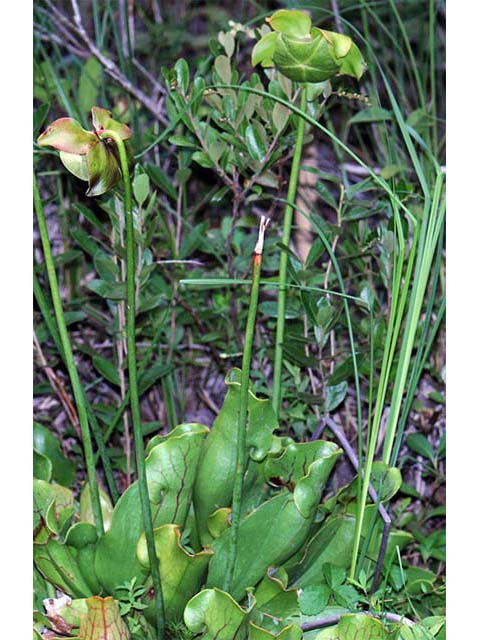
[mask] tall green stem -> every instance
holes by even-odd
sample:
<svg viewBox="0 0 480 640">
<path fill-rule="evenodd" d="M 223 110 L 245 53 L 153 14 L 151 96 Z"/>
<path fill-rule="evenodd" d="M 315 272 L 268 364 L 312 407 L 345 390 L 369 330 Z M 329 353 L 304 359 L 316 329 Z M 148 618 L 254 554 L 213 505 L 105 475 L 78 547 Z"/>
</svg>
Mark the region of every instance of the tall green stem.
<svg viewBox="0 0 480 640">
<path fill-rule="evenodd" d="M 240 401 L 235 478 L 234 483 L 232 505 L 232 541 L 231 552 L 225 574 L 225 590 L 229 591 L 231 587 L 236 560 L 238 544 L 238 535 L 242 504 L 243 486 L 246 463 L 248 399 L 252 348 L 256 318 L 260 281 L 264 236 L 269 220 L 262 216 L 258 234 L 258 240 L 254 251 L 252 263 L 252 283 L 243 354 L 240 396 Z"/>
<path fill-rule="evenodd" d="M 283 350 L 285 323 L 286 291 L 286 280 L 288 260 L 288 255 L 286 251 L 282 251 L 280 258 L 278 303 L 277 310 L 277 325 L 275 349 L 273 392 L 273 407 L 278 417 L 280 412 L 281 402 L 281 381 L 283 358 Z M 301 160 L 305 126 L 305 119 L 298 115 L 297 122 L 297 134 L 287 196 L 283 227 L 282 244 L 288 248 L 290 240 L 292 221 Z M 303 86 L 300 91 L 301 95 L 301 103 L 300 108 L 302 112 L 306 112 L 307 102 L 307 89 Z"/>
<path fill-rule="evenodd" d="M 84 451 L 87 474 L 91 492 L 92 509 L 96 528 L 99 536 L 103 536 L 104 532 L 98 485 L 96 475 L 92 444 L 83 391 L 75 363 L 72 349 L 66 326 L 50 242 L 42 203 L 35 175 L 34 177 L 33 188 L 35 208 L 52 299 L 60 339 L 72 387 L 78 415 Z"/>
<path fill-rule="evenodd" d="M 157 630 L 157 640 L 163 640 L 165 627 L 163 598 L 160 578 L 159 561 L 156 556 L 152 516 L 148 492 L 142 429 L 141 429 L 140 406 L 138 389 L 136 355 L 135 328 L 135 281 L 136 267 L 133 212 L 132 201 L 132 191 L 128 161 L 125 146 L 117 131 L 105 130 L 102 134 L 102 138 L 112 138 L 117 146 L 121 167 L 125 194 L 124 199 L 126 239 L 127 287 L 126 321 L 127 343 L 127 356 L 131 414 L 133 427 L 139 490 L 142 509 L 142 514 L 153 586 L 155 594 Z"/>
</svg>

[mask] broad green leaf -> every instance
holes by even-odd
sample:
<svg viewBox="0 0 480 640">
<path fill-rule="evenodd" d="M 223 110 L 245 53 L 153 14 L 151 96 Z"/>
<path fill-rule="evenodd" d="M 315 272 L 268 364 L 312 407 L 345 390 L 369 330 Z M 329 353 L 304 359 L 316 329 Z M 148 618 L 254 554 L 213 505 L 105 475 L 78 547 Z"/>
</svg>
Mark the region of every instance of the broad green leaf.
<svg viewBox="0 0 480 640">
<path fill-rule="evenodd" d="M 414 452 L 419 454 L 424 457 L 424 458 L 433 462 L 435 461 L 435 457 L 434 452 L 432 446 L 428 440 L 423 434 L 419 433 L 414 433 L 407 436 L 406 441 L 408 447 Z"/>
<path fill-rule="evenodd" d="M 101 592 L 102 588 L 93 569 L 95 557 L 95 547 L 98 537 L 95 525 L 90 522 L 77 522 L 70 527 L 65 537 L 65 545 L 70 548 L 74 549 L 77 564 L 86 582 L 90 588 L 92 593 L 97 593 Z"/>
<path fill-rule="evenodd" d="M 176 622 L 181 620 L 183 612 L 188 601 L 200 588 L 204 574 L 213 551 L 208 549 L 195 553 L 191 553 L 184 548 L 181 543 L 181 530 L 177 525 L 166 524 L 154 530 L 155 548 L 159 563 L 166 620 Z M 137 556 L 141 564 L 148 569 L 150 565 L 145 537 L 143 533 L 137 546 Z M 146 616 L 154 620 L 155 616 L 152 602 L 151 611 L 145 610 Z"/>
<path fill-rule="evenodd" d="M 391 499 L 399 491 L 402 484 L 402 478 L 400 469 L 393 467 L 389 467 L 384 463 L 380 461 L 377 461 L 373 463 L 372 469 L 371 482 L 375 488 L 380 499 L 385 502 Z"/>
<path fill-rule="evenodd" d="M 147 483 L 150 499 L 153 506 L 153 515 L 156 526 L 168 523 L 177 524 L 183 528 L 190 505 L 198 465 L 205 436 L 209 431 L 208 427 L 194 423 L 189 423 L 178 426 L 165 436 L 156 438 L 157 444 L 150 451 L 146 460 L 146 467 Z"/>
<path fill-rule="evenodd" d="M 202 441 L 208 430 L 205 426 L 197 424 L 185 424 L 177 427 L 167 435 L 155 438 L 155 445 L 150 448 L 146 461 L 147 480 L 151 504 L 154 528 L 169 522 L 183 526 L 189 509 L 196 468 L 201 451 Z M 136 576 L 141 583 L 145 577 L 145 569 L 139 562 L 136 554 L 137 544 L 143 531 L 143 524 L 138 485 L 136 481 L 127 490 L 118 501 L 113 511 L 110 530 L 98 541 L 95 558 L 95 571 L 100 581 L 108 593 L 118 596 L 117 587 Z"/>
<path fill-rule="evenodd" d="M 231 506 L 236 460 L 236 449 L 238 438 L 238 416 L 240 401 L 241 370 L 233 369 L 227 373 L 225 380 L 228 390 L 221 410 L 213 424 L 211 431 L 204 443 L 194 489 L 194 504 L 199 532 L 203 545 L 212 540 L 206 524 L 208 516 L 220 508 Z M 272 444 L 273 438 L 272 433 L 279 426 L 269 400 L 258 399 L 250 389 L 248 405 L 249 418 L 247 436 L 247 446 L 252 460 L 259 462 L 265 458 Z M 215 473 L 215 483 L 212 483 L 212 473 Z"/>
<path fill-rule="evenodd" d="M 103 598 L 99 596 L 94 596 L 86 599 L 88 611 L 87 616 L 83 618 L 80 627 L 79 638 L 83 640 L 130 640 L 130 634 L 127 626 L 121 617 L 117 601 L 110 597 Z"/>
<path fill-rule="evenodd" d="M 147 164 L 145 168 L 148 174 L 154 183 L 165 193 L 172 199 L 176 200 L 177 196 L 177 192 L 172 184 L 171 180 L 161 169 L 161 168 L 151 164 Z"/>
<path fill-rule="evenodd" d="M 302 558 L 288 569 L 292 586 L 303 589 L 311 585 L 325 583 L 325 569 L 328 565 L 341 569 L 347 570 L 350 565 L 354 539 L 356 506 L 349 493 L 345 497 L 347 507 L 328 516 L 318 531 L 309 541 Z M 375 505 L 367 505 L 362 530 L 362 540 L 369 533 L 374 522 L 376 527 L 373 532 L 367 552 L 367 558 L 377 558 L 381 542 L 382 529 Z M 413 539 L 411 535 L 400 530 L 391 530 L 389 537 L 385 557 L 385 567 L 395 553 L 397 545 L 400 550 Z M 374 570 L 374 563 L 369 560 L 364 570 Z M 357 485 L 354 480 L 349 487 L 352 493 Z"/>
<path fill-rule="evenodd" d="M 229 517 L 231 513 L 231 508 L 220 508 L 209 516 L 207 519 L 207 525 L 208 531 L 214 540 L 217 538 L 230 526 L 229 521 Z"/>
<path fill-rule="evenodd" d="M 301 590 L 298 599 L 298 603 L 300 607 L 301 611 L 304 615 L 317 615 L 324 610 L 328 603 L 331 593 L 330 587 L 324 584 L 317 585 L 311 585 Z"/>
<path fill-rule="evenodd" d="M 283 10 L 283 9 L 276 12 L 271 16 L 266 18 L 266 21 L 274 31 L 280 32 L 296 38 L 305 38 L 309 36 L 312 25 L 311 20 L 308 14 L 302 11 L 294 10 Z"/>
<path fill-rule="evenodd" d="M 285 127 L 291 114 L 290 110 L 283 105 L 277 102 L 276 101 L 272 113 L 272 120 L 275 127 L 277 133 L 281 132 Z"/>
<path fill-rule="evenodd" d="M 261 628 L 251 621 L 248 624 L 249 635 L 248 636 L 248 640 L 270 640 L 275 637 L 278 640 L 302 640 L 303 636 L 301 628 L 296 625 L 290 624 L 277 633 Z"/>
<path fill-rule="evenodd" d="M 371 638 L 377 640 L 388 640 L 389 636 L 389 632 L 381 621 L 371 616 L 363 614 L 348 614 L 340 617 L 338 625 L 338 630 L 339 640 L 351 640 L 362 637 Z"/>
<path fill-rule="evenodd" d="M 392 115 L 391 111 L 378 107 L 368 107 L 356 113 L 353 117 L 349 119 L 348 123 L 349 125 L 361 123 L 371 122 L 388 121 L 392 119 Z"/>
<path fill-rule="evenodd" d="M 338 207 L 338 205 L 335 199 L 330 192 L 330 191 L 322 181 L 318 181 L 316 184 L 316 189 L 321 199 L 325 201 L 330 207 L 336 211 Z"/>
<path fill-rule="evenodd" d="M 54 492 L 54 485 L 42 479 L 34 478 L 33 483 L 33 528 L 34 532 L 42 526 L 45 519 L 47 511 L 49 507 L 55 499 Z"/>
<path fill-rule="evenodd" d="M 74 227 L 70 229 L 70 233 L 73 238 L 76 242 L 85 252 L 93 257 L 99 249 L 99 245 L 95 239 L 91 235 L 84 231 L 82 227 Z"/>
<path fill-rule="evenodd" d="M 432 591 L 434 588 L 434 584 L 437 578 L 437 576 L 430 570 L 415 566 L 408 566 L 405 570 L 405 580 L 407 593 L 411 596 L 419 595 L 428 591 Z"/>
<path fill-rule="evenodd" d="M 217 163 L 224 152 L 227 148 L 227 144 L 223 141 L 219 140 L 208 145 L 208 152 L 210 157 L 215 164 Z"/>
<path fill-rule="evenodd" d="M 102 279 L 110 283 L 116 283 L 120 278 L 120 271 L 112 256 L 106 253 L 103 249 L 99 249 L 94 256 L 94 263 L 95 269 L 100 277 Z"/>
<path fill-rule="evenodd" d="M 118 282 L 116 283 L 107 282 L 101 279 L 95 279 L 87 282 L 87 288 L 104 298 L 115 300 L 124 300 L 126 297 L 126 284 Z M 78 240 L 78 235 L 76 235 L 76 239 Z"/>
<path fill-rule="evenodd" d="M 264 473 L 267 480 L 271 479 L 280 480 L 282 484 L 290 487 L 293 492 L 296 506 L 305 518 L 310 518 L 312 507 L 317 504 L 313 501 L 320 495 L 338 456 L 343 452 L 333 443 L 322 440 L 312 442 L 288 444 L 278 457 L 271 457 L 265 462 Z"/>
<path fill-rule="evenodd" d="M 40 136 L 37 141 L 38 146 L 50 146 L 58 150 L 73 154 L 83 155 L 88 153 L 90 149 L 98 144 L 98 139 L 94 134 L 83 129 L 77 121 L 71 118 L 61 118 L 53 122 Z"/>
<path fill-rule="evenodd" d="M 139 174 L 134 178 L 132 186 L 135 198 L 138 204 L 141 205 L 145 202 L 150 192 L 150 183 L 149 178 L 147 174 Z"/>
<path fill-rule="evenodd" d="M 89 184 L 86 196 L 93 197 L 101 195 L 112 189 L 118 183 L 121 178 L 121 171 L 115 154 L 109 144 L 102 141 L 91 148 L 87 156 L 88 182 Z"/>
<path fill-rule="evenodd" d="M 218 39 L 221 45 L 223 46 L 228 57 L 231 58 L 235 50 L 235 39 L 234 35 L 230 32 L 223 32 L 221 31 L 218 35 Z"/>
<path fill-rule="evenodd" d="M 109 594 L 120 596 L 122 592 L 115 589 L 135 577 L 140 584 L 146 579 L 146 572 L 144 568 L 139 562 L 136 555 L 136 547 L 143 530 L 143 522 L 138 485 L 136 481 L 124 492 L 116 504 L 112 516 L 110 529 L 97 543 L 95 555 L 94 570 L 100 582 Z"/>
<path fill-rule="evenodd" d="M 407 626 L 406 624 L 402 624 L 400 638 L 402 640 L 423 640 L 426 638 L 433 640 L 433 638 L 445 638 L 445 632 L 446 618 L 443 616 L 428 616 L 419 622 L 411 626 Z"/>
<path fill-rule="evenodd" d="M 197 151 L 192 154 L 192 159 L 198 164 L 204 168 L 211 169 L 215 168 L 215 165 L 212 159 L 204 152 Z"/>
<path fill-rule="evenodd" d="M 35 564 L 38 569 L 47 579 L 47 580 L 67 594 L 73 597 L 86 597 L 93 594 L 81 571 L 74 554 L 70 548 L 54 539 L 50 539 L 45 543 L 34 543 L 33 550 L 33 559 Z"/>
<path fill-rule="evenodd" d="M 278 618 L 287 618 L 294 615 L 298 612 L 297 593 L 297 589 L 287 588 L 288 576 L 284 568 L 275 568 L 269 567 L 266 575 L 255 590 L 256 607 L 256 611 Z"/>
<path fill-rule="evenodd" d="M 239 526 L 237 557 L 232 583 L 231 594 L 239 601 L 245 594 L 245 589 L 250 586 L 254 586 L 266 575 L 268 567 L 281 565 L 300 549 L 307 538 L 323 488 L 341 450 L 335 444 L 320 442 L 289 446 L 274 470 L 288 477 L 295 486 L 292 493 L 283 491 L 265 502 L 242 519 Z M 225 568 L 231 549 L 232 530 L 228 529 L 212 544 L 215 553 L 210 564 L 207 587 L 221 586 L 224 578 Z M 289 463 L 294 465 L 293 472 L 288 469 Z M 253 547 L 256 553 L 251 555 Z M 316 445 L 316 449 L 308 445 Z"/>
<path fill-rule="evenodd" d="M 52 534 L 56 535 L 67 525 L 73 514 L 74 510 L 74 503 L 73 492 L 69 489 L 61 485 L 34 478 L 33 483 L 33 504 L 34 514 L 33 523 L 34 531 L 44 529 L 39 540 L 43 542 Z M 35 540 L 39 539 L 36 535 Z"/>
<path fill-rule="evenodd" d="M 179 168 L 175 173 L 175 179 L 179 184 L 184 185 L 187 183 L 190 178 L 192 174 L 192 173 L 191 169 L 187 168 Z"/>
<path fill-rule="evenodd" d="M 250 156 L 259 162 L 264 162 L 267 151 L 266 136 L 264 129 L 257 120 L 248 125 L 245 131 L 245 140 Z"/>
<path fill-rule="evenodd" d="M 49 591 L 51 595 L 51 591 L 48 589 L 47 582 L 34 565 L 33 567 L 33 576 L 32 574 L 33 582 L 33 612 L 35 617 L 37 612 L 42 612 L 44 608 L 44 604 L 43 601 L 49 597 Z"/>
<path fill-rule="evenodd" d="M 154 384 L 173 370 L 172 365 L 159 363 L 157 362 L 149 367 L 140 377 L 139 375 L 138 386 L 139 394 L 142 395 Z M 143 312 L 148 306 L 144 304 L 139 304 L 138 309 L 138 313 Z M 157 302 L 154 306 L 157 306 Z"/>
<path fill-rule="evenodd" d="M 202 634 L 198 640 L 230 640 L 242 637 L 241 632 L 245 627 L 248 612 L 238 605 L 229 594 L 218 589 L 205 589 L 192 598 L 185 607 L 184 620 L 187 628 L 195 634 Z"/>
<path fill-rule="evenodd" d="M 189 79 L 189 69 L 188 64 L 186 60 L 181 57 L 175 64 L 174 69 L 175 69 L 177 85 L 178 85 L 185 96 L 188 93 Z"/>
<path fill-rule="evenodd" d="M 47 509 L 45 516 L 45 521 L 50 532 L 57 535 L 61 533 L 70 522 L 74 512 L 74 501 L 73 492 L 68 488 L 61 485 L 52 483 L 54 499 Z"/>
<path fill-rule="evenodd" d="M 311 636 L 311 640 L 339 640 L 339 636 L 338 625 L 335 625 L 326 627 L 318 632 L 315 636 Z M 308 639 L 310 640 L 310 635 Z"/>
<path fill-rule="evenodd" d="M 92 363 L 97 370 L 106 380 L 119 387 L 121 384 L 119 374 L 114 364 L 102 356 L 96 354 L 92 359 Z"/>
<path fill-rule="evenodd" d="M 73 462 L 66 458 L 60 448 L 60 444 L 51 431 L 39 423 L 34 422 L 33 427 L 33 445 L 35 450 L 39 453 L 44 455 L 51 461 L 52 467 L 52 479 L 60 484 L 64 486 L 69 487 L 73 484 L 75 476 L 75 466 Z"/>
<path fill-rule="evenodd" d="M 230 59 L 224 55 L 220 55 L 215 58 L 214 66 L 216 71 L 220 78 L 225 84 L 230 84 L 232 75 L 231 64 Z"/>
<path fill-rule="evenodd" d="M 96 102 L 99 93 L 103 78 L 103 66 L 96 57 L 92 56 L 85 61 L 80 76 L 77 101 L 82 113 L 87 113 Z"/>
<path fill-rule="evenodd" d="M 130 128 L 125 124 L 118 122 L 111 117 L 111 111 L 95 106 L 91 110 L 92 120 L 95 130 L 100 133 L 106 130 L 111 130 L 117 133 L 124 141 L 130 138 L 132 134 Z"/>
<path fill-rule="evenodd" d="M 337 385 L 328 385 L 326 388 L 326 411 L 331 412 L 339 406 L 344 400 L 346 396 L 348 388 L 348 384 L 345 380 Z"/>
<path fill-rule="evenodd" d="M 91 500 L 91 494 L 89 482 L 86 482 L 82 490 L 80 497 L 80 511 L 79 515 L 81 521 L 94 524 L 95 522 Z M 105 533 L 109 530 L 111 523 L 113 508 L 110 498 L 106 492 L 100 488 L 99 491 L 100 503 Z"/>
<path fill-rule="evenodd" d="M 49 458 L 42 454 L 33 449 L 33 477 L 46 482 L 50 481 L 52 474 L 52 464 Z"/>
<path fill-rule="evenodd" d="M 313 586 L 324 582 L 323 566 L 327 563 L 346 568 L 350 566 L 355 528 L 355 519 L 351 516 L 343 514 L 336 516 L 331 516 L 309 542 L 304 555 L 300 562 L 289 570 L 290 579 L 293 586 L 304 589 L 309 586 Z"/>
<path fill-rule="evenodd" d="M 180 147 L 184 147 L 195 148 L 197 147 L 197 143 L 191 139 L 184 135 L 173 135 L 168 138 L 170 143 Z"/>
</svg>

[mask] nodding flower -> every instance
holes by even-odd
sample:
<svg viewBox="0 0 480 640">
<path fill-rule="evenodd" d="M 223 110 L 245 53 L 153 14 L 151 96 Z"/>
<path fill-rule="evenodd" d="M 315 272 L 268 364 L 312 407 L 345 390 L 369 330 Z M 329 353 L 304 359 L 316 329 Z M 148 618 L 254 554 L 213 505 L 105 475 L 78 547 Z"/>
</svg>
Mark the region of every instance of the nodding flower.
<svg viewBox="0 0 480 640">
<path fill-rule="evenodd" d="M 338 74 L 349 75 L 359 79 L 365 70 L 366 64 L 358 48 L 348 36 L 314 27 L 308 14 L 298 10 L 279 10 L 266 20 L 272 30 L 264 35 L 256 44 L 252 52 L 252 66 L 260 63 L 265 67 L 275 67 L 287 78 L 302 83 L 317 83 L 322 82 Z"/>
<path fill-rule="evenodd" d="M 88 182 L 87 196 L 98 196 L 104 194 L 115 186 L 122 177 L 121 169 L 116 145 L 108 136 L 108 130 L 116 133 L 124 140 L 128 140 L 131 136 L 131 129 L 126 125 L 118 122 L 113 119 L 110 111 L 94 106 L 91 110 L 93 131 L 87 131 L 74 119 L 67 117 L 58 119 L 48 126 L 44 132 L 40 135 L 37 142 L 39 146 L 49 146 L 60 151 L 60 158 L 67 170 L 80 179 Z"/>
</svg>

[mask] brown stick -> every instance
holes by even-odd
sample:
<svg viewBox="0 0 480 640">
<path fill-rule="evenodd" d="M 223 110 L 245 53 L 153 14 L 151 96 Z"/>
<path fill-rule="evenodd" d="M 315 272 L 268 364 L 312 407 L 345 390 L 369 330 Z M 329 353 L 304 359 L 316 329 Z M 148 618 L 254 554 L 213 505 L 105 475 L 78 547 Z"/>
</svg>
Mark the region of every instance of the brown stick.
<svg viewBox="0 0 480 640">
<path fill-rule="evenodd" d="M 41 367 L 45 373 L 55 394 L 56 394 L 66 413 L 69 420 L 73 426 L 78 438 L 81 440 L 81 435 L 78 416 L 75 408 L 63 384 L 54 371 L 48 364 L 35 331 L 33 333 L 33 338 L 34 346 L 40 362 Z"/>
<path fill-rule="evenodd" d="M 336 615 L 328 616 L 306 623 L 300 624 L 302 631 L 308 631 L 330 626 L 337 624 L 343 614 L 338 614 Z M 412 626 L 416 623 L 410 619 L 400 615 L 392 613 L 387 613 L 379 615 L 369 611 L 361 612 L 364 615 L 380 619 L 384 618 L 387 622 L 400 623 L 406 624 L 408 626 Z"/>
</svg>

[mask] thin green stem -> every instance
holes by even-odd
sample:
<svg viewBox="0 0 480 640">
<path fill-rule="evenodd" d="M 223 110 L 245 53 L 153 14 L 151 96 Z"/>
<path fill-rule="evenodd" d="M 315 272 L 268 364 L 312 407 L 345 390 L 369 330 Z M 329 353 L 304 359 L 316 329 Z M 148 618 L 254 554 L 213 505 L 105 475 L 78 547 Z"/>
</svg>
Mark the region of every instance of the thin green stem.
<svg viewBox="0 0 480 640">
<path fill-rule="evenodd" d="M 288 260 L 288 255 L 286 251 L 282 251 L 280 258 L 278 303 L 277 310 L 277 325 L 275 349 L 273 393 L 273 407 L 278 417 L 280 413 L 281 401 L 281 381 L 283 358 L 283 352 L 285 325 L 286 289 L 286 280 Z M 289 246 L 294 207 L 301 161 L 305 126 L 305 118 L 297 117 L 297 133 L 288 189 L 283 227 L 282 244 L 287 247 Z M 301 97 L 300 110 L 305 113 L 307 106 L 307 94 L 306 87 L 301 87 Z"/>
<path fill-rule="evenodd" d="M 437 111 L 436 71 L 436 40 L 435 36 L 436 30 L 436 11 L 435 0 L 429 0 L 429 67 L 430 89 L 431 110 L 433 123 L 433 150 L 436 155 L 438 152 L 438 134 Z"/>
<path fill-rule="evenodd" d="M 47 272 L 59 335 L 72 387 L 79 420 L 88 479 L 91 492 L 92 509 L 96 528 L 99 536 L 103 536 L 104 532 L 103 522 L 92 444 L 83 391 L 76 366 L 64 316 L 51 247 L 42 203 L 35 175 L 34 174 L 33 190 L 35 208 Z"/>
<path fill-rule="evenodd" d="M 110 495 L 114 504 L 118 501 L 119 495 L 114 479 L 110 460 L 101 431 L 90 403 L 83 389 L 82 390 L 89 423 L 97 446 L 98 452 L 94 457 L 94 462 L 95 466 L 99 455 L 102 462 L 105 478 L 109 489 Z M 34 296 L 46 325 L 61 358 L 66 363 L 65 356 L 57 329 L 50 312 L 50 305 L 41 287 L 34 269 L 33 272 L 33 286 Z"/>
<path fill-rule="evenodd" d="M 399 357 L 399 364 L 396 374 L 392 396 L 392 403 L 389 415 L 383 451 L 383 461 L 389 464 L 399 418 L 409 368 L 421 311 L 430 274 L 435 251 L 445 212 L 445 201 L 440 202 L 443 180 L 443 176 L 439 173 L 435 187 L 433 200 L 430 211 L 424 213 L 428 220 L 426 234 L 425 244 L 417 262 L 415 274 L 406 321 L 406 330 L 404 334 Z"/>
<path fill-rule="evenodd" d="M 395 465 L 398 458 L 403 435 L 410 408 L 415 394 L 418 388 L 418 384 L 420 377 L 438 330 L 443 320 L 443 316 L 445 311 L 445 296 L 444 294 L 439 308 L 436 312 L 436 319 L 433 326 L 429 332 L 433 314 L 437 288 L 443 261 L 444 231 L 444 227 L 442 227 L 437 244 L 437 251 L 431 284 L 430 297 L 424 315 L 422 333 L 418 341 L 416 353 L 409 379 L 407 387 L 406 397 L 403 405 L 402 414 L 398 424 L 393 453 L 390 464 Z"/>
<path fill-rule="evenodd" d="M 252 349 L 255 327 L 260 281 L 264 236 L 268 223 L 268 219 L 262 216 L 260 223 L 257 243 L 254 251 L 252 265 L 252 283 L 243 354 L 240 397 L 236 467 L 232 503 L 232 509 L 231 552 L 225 574 L 225 590 L 230 592 L 235 566 L 237 553 L 239 528 L 242 505 L 243 486 L 246 463 L 248 399 Z"/>
<path fill-rule="evenodd" d="M 155 598 L 157 633 L 158 640 L 163 640 L 165 627 L 163 599 L 160 576 L 159 561 L 156 555 L 152 516 L 148 492 L 145 462 L 145 456 L 141 423 L 137 375 L 135 331 L 135 294 L 136 258 L 132 198 L 132 191 L 127 154 L 123 141 L 118 133 L 107 129 L 102 134 L 102 138 L 112 138 L 117 146 L 123 178 L 126 239 L 127 287 L 126 321 L 128 373 L 130 397 L 130 404 L 135 446 L 139 491 L 142 509 L 142 514 Z"/>
</svg>

